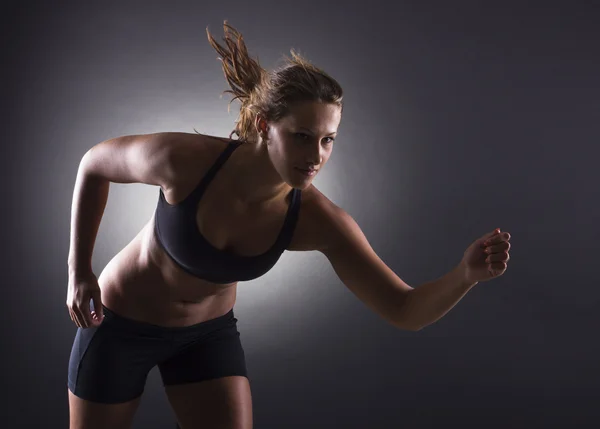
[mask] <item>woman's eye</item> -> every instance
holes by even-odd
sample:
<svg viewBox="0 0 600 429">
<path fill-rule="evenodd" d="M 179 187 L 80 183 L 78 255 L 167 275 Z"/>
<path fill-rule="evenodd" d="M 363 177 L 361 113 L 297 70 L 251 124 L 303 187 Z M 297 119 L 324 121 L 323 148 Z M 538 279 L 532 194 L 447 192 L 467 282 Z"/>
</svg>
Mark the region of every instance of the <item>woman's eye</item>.
<svg viewBox="0 0 600 429">
<path fill-rule="evenodd" d="M 305 139 L 311 137 L 304 133 L 295 133 L 295 135 L 303 139 L 303 140 L 307 140 Z M 324 143 L 328 144 L 332 143 L 334 140 L 334 139 L 330 137 L 327 137 L 325 138 L 329 140 Z"/>
</svg>

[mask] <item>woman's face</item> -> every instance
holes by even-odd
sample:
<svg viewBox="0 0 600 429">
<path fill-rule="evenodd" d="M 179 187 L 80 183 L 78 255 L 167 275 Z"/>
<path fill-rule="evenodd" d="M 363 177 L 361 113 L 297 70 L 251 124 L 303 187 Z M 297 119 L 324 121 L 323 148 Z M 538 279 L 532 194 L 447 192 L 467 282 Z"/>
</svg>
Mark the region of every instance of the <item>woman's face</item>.
<svg viewBox="0 0 600 429">
<path fill-rule="evenodd" d="M 306 189 L 330 157 L 337 132 L 341 119 L 341 107 L 334 104 L 318 103 L 320 102 L 300 102 L 292 106 L 290 114 L 276 122 L 268 122 L 260 118 L 256 120 L 260 138 L 266 141 L 269 156 L 275 168 L 283 180 L 291 186 L 300 189 Z M 308 175 L 300 170 L 315 169 L 314 174 Z"/>
</svg>

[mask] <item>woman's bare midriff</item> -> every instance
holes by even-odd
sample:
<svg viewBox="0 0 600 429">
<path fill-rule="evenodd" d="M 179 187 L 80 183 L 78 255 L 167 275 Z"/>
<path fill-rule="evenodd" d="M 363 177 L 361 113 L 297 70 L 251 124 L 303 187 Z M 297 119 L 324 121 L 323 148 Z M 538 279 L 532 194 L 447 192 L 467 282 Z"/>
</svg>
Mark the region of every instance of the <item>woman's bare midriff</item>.
<svg viewBox="0 0 600 429">
<path fill-rule="evenodd" d="M 188 326 L 218 317 L 227 313 L 235 304 L 237 287 L 237 283 L 218 285 L 195 277 L 181 270 L 162 249 L 153 234 L 154 216 L 133 240 L 108 263 L 98 278 L 101 291 L 103 304 L 109 309 L 122 316 L 152 324 L 170 327 Z"/>
</svg>

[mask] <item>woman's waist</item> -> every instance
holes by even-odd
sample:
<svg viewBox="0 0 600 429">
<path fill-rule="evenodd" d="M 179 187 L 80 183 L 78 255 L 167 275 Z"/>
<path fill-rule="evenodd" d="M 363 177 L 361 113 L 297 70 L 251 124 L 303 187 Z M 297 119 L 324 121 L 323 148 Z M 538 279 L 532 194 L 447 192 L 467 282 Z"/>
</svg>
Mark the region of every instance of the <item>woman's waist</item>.
<svg viewBox="0 0 600 429">
<path fill-rule="evenodd" d="M 150 259 L 127 253 L 135 250 L 126 248 L 108 263 L 98 280 L 102 293 L 102 301 L 105 306 L 119 314 L 134 319 L 164 326 L 186 326 L 214 318 L 226 313 L 233 307 L 236 298 L 237 284 L 218 285 L 184 275 L 165 275 L 164 268 L 153 263 Z"/>
<path fill-rule="evenodd" d="M 228 291 L 216 293 L 188 293 L 159 284 L 155 281 L 143 282 L 128 280 L 100 284 L 102 304 L 116 313 L 128 318 L 167 327 L 178 327 L 187 326 L 210 320 L 225 314 L 234 307 L 236 296 L 235 286 Z"/>
</svg>

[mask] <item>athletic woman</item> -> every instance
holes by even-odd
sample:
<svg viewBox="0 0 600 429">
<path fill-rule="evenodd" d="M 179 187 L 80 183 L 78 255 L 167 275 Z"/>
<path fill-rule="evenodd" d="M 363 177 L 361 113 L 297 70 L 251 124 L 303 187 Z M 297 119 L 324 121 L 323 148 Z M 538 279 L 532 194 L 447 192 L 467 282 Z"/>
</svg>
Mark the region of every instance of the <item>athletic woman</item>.
<svg viewBox="0 0 600 429">
<path fill-rule="evenodd" d="M 245 359 L 233 311 L 238 282 L 259 278 L 273 267 L 284 251 L 320 251 L 327 257 L 343 284 L 371 309 L 399 329 L 418 330 L 445 315 L 475 283 L 499 276 L 506 270 L 510 235 L 495 229 L 470 245 L 457 268 L 442 278 L 414 289 L 401 280 L 375 253 L 354 219 L 311 184 L 315 177 L 326 164 L 332 152 L 342 113 L 342 89 L 334 79 L 293 52 L 286 65 L 268 73 L 249 56 L 241 35 L 225 22 L 225 48 L 216 42 L 207 29 L 208 40 L 220 55 L 224 73 L 235 99 L 241 100 L 240 115 L 228 139 L 195 133 L 167 132 L 117 137 L 97 144 L 82 157 L 75 184 L 72 209 L 67 305 L 71 318 L 78 328 L 69 361 L 68 384 L 71 429 L 130 428 L 149 371 L 157 365 L 169 400 L 181 428 L 252 428 L 252 400 Z M 106 266 L 97 278 L 91 269 L 92 252 L 111 183 L 146 183 L 159 187 L 157 208 L 148 223 Z"/>
</svg>

